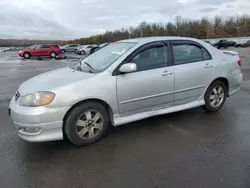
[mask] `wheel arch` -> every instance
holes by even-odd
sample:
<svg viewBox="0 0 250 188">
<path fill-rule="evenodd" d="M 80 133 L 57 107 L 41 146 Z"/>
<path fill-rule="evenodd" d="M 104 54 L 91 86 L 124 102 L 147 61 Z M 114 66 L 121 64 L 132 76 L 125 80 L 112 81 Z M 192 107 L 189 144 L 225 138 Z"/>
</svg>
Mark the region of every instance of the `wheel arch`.
<svg viewBox="0 0 250 188">
<path fill-rule="evenodd" d="M 103 105 L 107 111 L 110 119 L 110 123 L 113 125 L 114 125 L 113 114 L 113 113 L 112 109 L 108 103 L 100 99 L 94 98 L 90 98 L 92 99 L 88 99 L 80 101 L 76 103 L 68 110 L 63 118 L 63 130 L 64 128 L 64 123 L 66 119 L 69 115 L 74 109 L 76 107 L 82 104 L 90 102 L 95 102 L 99 103 Z"/>
<path fill-rule="evenodd" d="M 49 55 L 51 55 L 51 53 L 55 53 L 56 56 L 57 54 L 58 53 L 54 50 L 50 50 Z"/>
<path fill-rule="evenodd" d="M 226 86 L 228 90 L 227 93 L 227 98 L 229 95 L 229 82 L 227 78 L 223 77 L 219 77 L 217 78 L 211 82 L 211 84 L 216 81 L 220 81 L 224 83 Z"/>
<path fill-rule="evenodd" d="M 26 53 L 30 55 L 31 56 L 32 56 L 30 52 L 24 52 L 23 55 L 23 57 L 25 53 L 26 55 Z"/>
</svg>

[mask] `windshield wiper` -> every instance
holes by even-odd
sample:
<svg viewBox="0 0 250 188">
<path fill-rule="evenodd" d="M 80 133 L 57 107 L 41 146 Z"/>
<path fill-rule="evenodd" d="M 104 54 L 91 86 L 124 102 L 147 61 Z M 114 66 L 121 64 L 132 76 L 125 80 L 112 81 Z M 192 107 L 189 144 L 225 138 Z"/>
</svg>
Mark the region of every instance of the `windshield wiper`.
<svg viewBox="0 0 250 188">
<path fill-rule="evenodd" d="M 79 64 L 76 66 L 78 70 L 82 71 L 82 63 L 83 59 L 80 59 Z M 90 69 L 89 68 L 90 73 L 95 73 L 93 71 L 94 69 L 89 63 L 85 62 L 83 63 L 86 64 Z"/>
<path fill-rule="evenodd" d="M 95 70 L 94 69 L 89 63 L 85 62 L 83 63 L 86 64 L 91 70 Z"/>
</svg>

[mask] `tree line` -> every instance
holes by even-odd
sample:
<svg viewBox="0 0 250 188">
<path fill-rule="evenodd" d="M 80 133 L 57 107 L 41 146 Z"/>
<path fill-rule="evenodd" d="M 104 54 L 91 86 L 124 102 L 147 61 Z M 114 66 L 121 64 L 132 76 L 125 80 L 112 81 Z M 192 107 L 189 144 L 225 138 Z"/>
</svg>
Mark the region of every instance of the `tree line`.
<svg viewBox="0 0 250 188">
<path fill-rule="evenodd" d="M 184 19 L 178 15 L 173 22 L 163 23 L 149 23 L 144 21 L 140 23 L 137 27 L 132 27 L 119 29 L 114 31 L 107 31 L 103 34 L 100 34 L 84 38 L 68 41 L 69 43 L 92 44 L 99 44 L 107 42 L 112 42 L 124 39 L 141 37 L 156 36 L 180 36 L 191 37 L 201 39 L 220 38 L 250 36 L 250 15 L 243 15 L 239 16 L 235 16 L 229 17 L 225 19 L 217 15 L 214 19 L 209 19 L 205 17 L 198 20 L 194 20 Z"/>
<path fill-rule="evenodd" d="M 68 43 L 67 41 L 50 40 L 35 40 L 21 39 L 23 40 L 19 39 L 0 39 L 0 47 L 25 47 L 30 46 L 36 44 L 53 44 L 64 45 Z"/>
<path fill-rule="evenodd" d="M 198 20 L 185 19 L 179 16 L 176 17 L 173 22 L 161 23 L 149 23 L 144 21 L 140 23 L 137 27 L 132 27 L 124 28 L 113 31 L 106 31 L 105 33 L 79 39 L 67 41 L 39 40 L 28 40 L 0 39 L 0 46 L 28 46 L 34 44 L 55 43 L 60 45 L 64 45 L 69 43 L 90 44 L 99 44 L 108 42 L 112 42 L 124 39 L 133 38 L 152 36 L 180 36 L 191 37 L 201 39 L 221 38 L 236 37 L 243 37 L 250 36 L 250 15 L 242 15 L 240 16 L 234 16 L 224 19 L 221 17 L 217 16 L 213 19 L 209 19 L 205 17 Z"/>
</svg>

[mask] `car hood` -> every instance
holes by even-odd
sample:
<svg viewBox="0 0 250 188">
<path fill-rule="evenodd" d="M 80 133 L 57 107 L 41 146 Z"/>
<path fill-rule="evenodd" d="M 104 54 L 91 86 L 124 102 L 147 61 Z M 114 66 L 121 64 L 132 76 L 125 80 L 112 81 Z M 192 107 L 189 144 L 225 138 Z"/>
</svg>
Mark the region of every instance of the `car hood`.
<svg viewBox="0 0 250 188">
<path fill-rule="evenodd" d="M 18 90 L 22 96 L 23 95 L 24 95 L 38 91 L 52 91 L 53 89 L 77 82 L 81 80 L 86 79 L 95 75 L 96 74 L 92 74 L 79 71 L 69 68 L 71 67 L 66 67 L 64 68 L 58 69 L 41 74 L 34 77 L 26 81 L 22 84 L 21 85 Z"/>
</svg>

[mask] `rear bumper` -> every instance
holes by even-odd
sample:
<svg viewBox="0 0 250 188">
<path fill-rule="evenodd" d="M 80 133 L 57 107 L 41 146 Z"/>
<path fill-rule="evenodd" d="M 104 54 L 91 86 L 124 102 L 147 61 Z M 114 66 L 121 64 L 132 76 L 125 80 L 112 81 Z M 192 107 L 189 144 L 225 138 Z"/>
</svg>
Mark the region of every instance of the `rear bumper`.
<svg viewBox="0 0 250 188">
<path fill-rule="evenodd" d="M 67 107 L 54 108 L 38 107 L 27 107 L 19 106 L 18 101 L 16 103 L 13 97 L 9 106 L 9 114 L 16 128 L 17 128 L 18 136 L 23 139 L 27 141 L 34 142 L 41 142 L 46 141 L 63 140 L 63 129 L 62 131 L 63 123 L 63 118 L 69 108 Z"/>
<path fill-rule="evenodd" d="M 243 75 L 242 73 L 238 73 L 238 74 L 233 75 L 233 80 L 232 78 L 231 83 L 233 83 L 233 86 L 229 88 L 229 96 L 230 96 L 236 93 L 240 90 L 240 86 L 243 80 Z"/>
</svg>

